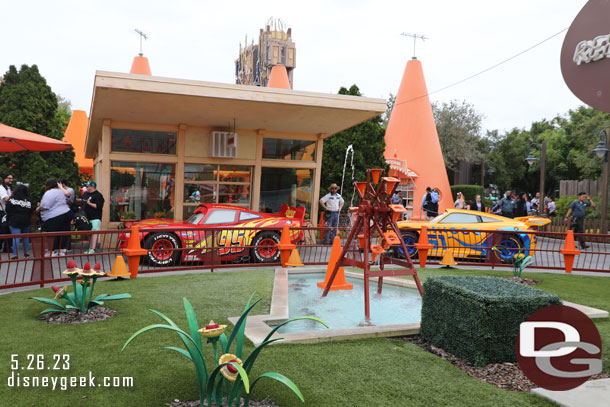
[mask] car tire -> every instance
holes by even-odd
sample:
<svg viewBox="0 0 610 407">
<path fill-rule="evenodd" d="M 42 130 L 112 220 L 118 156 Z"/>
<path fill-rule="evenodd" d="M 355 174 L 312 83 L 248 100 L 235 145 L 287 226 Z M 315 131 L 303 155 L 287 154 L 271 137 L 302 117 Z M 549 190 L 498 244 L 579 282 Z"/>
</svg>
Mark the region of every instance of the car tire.
<svg viewBox="0 0 610 407">
<path fill-rule="evenodd" d="M 174 233 L 160 232 L 147 237 L 145 241 L 145 247 L 148 251 L 146 258 L 148 264 L 159 267 L 176 265 L 180 257 L 181 251 L 171 249 L 179 249 L 181 246 L 178 238 Z"/>
<path fill-rule="evenodd" d="M 280 242 L 280 237 L 279 233 L 272 231 L 263 231 L 255 236 L 252 242 L 252 257 L 256 263 L 278 263 L 280 258 L 280 252 L 277 246 Z"/>
<path fill-rule="evenodd" d="M 514 235 L 502 235 L 499 245 L 504 247 L 505 249 L 498 252 L 494 251 L 494 255 L 496 256 L 496 261 L 508 264 L 512 263 L 514 255 L 522 251 L 523 247 L 523 242 L 518 236 Z"/>
<path fill-rule="evenodd" d="M 406 245 L 411 259 L 418 258 L 418 249 L 414 246 L 418 241 L 419 237 L 418 233 L 413 231 L 402 233 L 402 238 Z M 402 248 L 398 245 L 395 249 L 395 253 L 396 257 L 403 258 L 405 257 Z"/>
</svg>

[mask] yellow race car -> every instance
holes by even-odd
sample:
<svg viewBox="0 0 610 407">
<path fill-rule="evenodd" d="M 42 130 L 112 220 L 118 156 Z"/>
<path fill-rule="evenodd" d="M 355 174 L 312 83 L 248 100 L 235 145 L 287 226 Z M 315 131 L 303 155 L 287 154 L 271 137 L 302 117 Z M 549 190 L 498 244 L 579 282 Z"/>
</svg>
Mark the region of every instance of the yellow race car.
<svg viewBox="0 0 610 407">
<path fill-rule="evenodd" d="M 411 257 L 417 257 L 417 249 L 414 245 L 418 242 L 421 227 L 426 225 L 429 243 L 433 245 L 433 249 L 427 253 L 431 256 L 443 256 L 445 250 L 452 249 L 452 255 L 456 258 L 464 258 L 482 259 L 486 258 L 492 245 L 498 245 L 502 248 L 497 252 L 500 260 L 506 262 L 510 262 L 515 254 L 520 252 L 528 256 L 534 253 L 537 243 L 536 235 L 521 232 L 534 230 L 551 222 L 548 218 L 530 216 L 513 219 L 494 214 L 475 211 L 455 209 L 448 209 L 446 212 L 427 222 L 415 221 L 401 221 L 397 223 L 408 251 Z M 401 248 L 397 246 L 396 254 L 400 256 L 404 253 Z M 482 231 L 504 231 L 497 234 Z M 507 231 L 515 233 L 505 233 Z"/>
</svg>

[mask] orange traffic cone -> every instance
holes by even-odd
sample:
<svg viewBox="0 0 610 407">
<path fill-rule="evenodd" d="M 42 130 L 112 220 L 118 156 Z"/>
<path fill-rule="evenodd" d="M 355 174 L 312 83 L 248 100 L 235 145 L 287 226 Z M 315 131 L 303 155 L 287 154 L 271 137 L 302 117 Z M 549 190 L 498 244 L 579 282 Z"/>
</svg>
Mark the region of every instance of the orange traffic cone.
<svg viewBox="0 0 610 407">
<path fill-rule="evenodd" d="M 114 277 L 118 279 L 122 279 L 122 278 L 130 275 L 128 271 L 124 260 L 122 256 L 117 256 L 114 263 L 113 264 L 111 271 L 107 276 L 110 277 Z"/>
<path fill-rule="evenodd" d="M 139 232 L 139 226 L 132 226 L 128 243 L 127 248 L 123 250 L 128 259 L 129 273 L 130 271 L 131 278 L 136 278 L 138 273 L 138 269 L 140 261 L 140 256 L 147 254 L 149 252 L 145 249 L 142 249 L 140 245 Z"/>
<path fill-rule="evenodd" d="M 289 224 L 284 224 L 281 235 L 280 243 L 277 245 L 280 251 L 281 261 L 282 267 L 286 267 L 291 255 L 291 251 L 296 248 L 296 245 L 291 243 Z"/>
<path fill-rule="evenodd" d="M 423 268 L 426 266 L 428 251 L 433 248 L 433 245 L 428 242 L 427 230 L 427 226 L 422 226 L 421 229 L 418 243 L 415 244 L 415 246 L 418 250 L 420 267 Z"/>
<path fill-rule="evenodd" d="M 445 266 L 444 268 L 454 268 L 451 266 L 453 266 L 457 265 L 452 254 L 452 249 L 446 249 L 444 253 L 441 262 L 438 264 Z"/>
<path fill-rule="evenodd" d="M 564 256 L 564 261 L 566 273 L 571 273 L 574 261 L 575 256 L 580 254 L 580 250 L 576 249 L 573 230 L 568 230 L 567 232 L 566 239 L 564 243 L 564 247 L 560 251 Z"/>
<path fill-rule="evenodd" d="M 335 236 L 332 247 L 331 252 L 330 258 L 326 273 L 325 280 L 324 282 L 318 282 L 317 285 L 319 287 L 325 289 L 330 279 L 333 270 L 341 254 L 341 242 L 339 236 Z M 344 267 L 340 267 L 330 288 L 330 291 L 339 290 L 348 290 L 353 289 L 353 284 L 346 282 L 345 277 L 344 271 Z"/>
<path fill-rule="evenodd" d="M 299 253 L 297 249 L 296 248 L 291 251 L 289 259 L 286 265 L 292 267 L 297 267 L 304 266 L 304 265 L 301 261 Z"/>
</svg>

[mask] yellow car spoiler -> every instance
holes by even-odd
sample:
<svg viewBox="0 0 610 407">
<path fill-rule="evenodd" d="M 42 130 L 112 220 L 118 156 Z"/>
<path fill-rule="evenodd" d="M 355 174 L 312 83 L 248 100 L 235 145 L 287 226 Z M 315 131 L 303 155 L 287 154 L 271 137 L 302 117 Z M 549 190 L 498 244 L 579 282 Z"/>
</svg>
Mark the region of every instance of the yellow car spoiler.
<svg viewBox="0 0 610 407">
<path fill-rule="evenodd" d="M 551 219 L 535 216 L 527 216 L 525 217 L 520 217 L 514 218 L 515 220 L 520 221 L 524 223 L 529 227 L 541 227 L 551 223 Z"/>
</svg>

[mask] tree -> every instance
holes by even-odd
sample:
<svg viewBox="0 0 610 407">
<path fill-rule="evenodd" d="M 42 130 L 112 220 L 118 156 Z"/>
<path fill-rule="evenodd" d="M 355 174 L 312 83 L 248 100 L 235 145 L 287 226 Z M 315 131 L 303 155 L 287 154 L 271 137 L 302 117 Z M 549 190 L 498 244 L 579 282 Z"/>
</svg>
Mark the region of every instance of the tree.
<svg viewBox="0 0 610 407">
<path fill-rule="evenodd" d="M 351 128 L 338 133 L 324 140 L 320 192 L 320 196 L 326 195 L 328 186 L 332 183 L 337 183 L 340 187 L 347 146 L 351 144 L 354 149 L 353 161 L 354 165 L 354 179 L 362 182 L 366 177 L 366 170 L 370 168 L 388 168 L 384 158 L 385 142 L 385 130 L 383 126 L 381 116 L 377 116 Z M 351 175 L 351 155 L 347 163 L 343 188 L 343 197 L 348 207 L 353 195 L 353 187 Z M 342 87 L 337 93 L 347 95 L 362 96 L 357 86 L 353 85 L 348 89 Z"/>
<path fill-rule="evenodd" d="M 395 95 L 391 93 L 390 92 L 388 100 L 386 103 L 387 108 L 385 113 L 382 115 L 383 125 L 384 128 L 387 128 L 393 109 L 394 105 L 396 101 L 396 95 Z"/>
<path fill-rule="evenodd" d="M 472 146 L 478 146 L 478 142 L 481 137 L 481 126 L 482 116 L 476 112 L 473 106 L 464 101 L 459 101 L 453 100 L 448 103 L 444 102 L 440 103 L 436 102 L 432 104 L 433 113 L 446 167 L 451 170 L 456 170 L 457 166 L 460 161 L 464 161 L 472 163 L 480 161 L 481 157 L 481 152 Z"/>
<path fill-rule="evenodd" d="M 70 117 L 69 102 L 62 99 L 63 107 L 59 109 L 57 96 L 53 92 L 41 75 L 36 65 L 28 66 L 23 64 L 19 71 L 12 64 L 5 74 L 0 89 L 0 120 L 3 124 L 61 140 Z M 63 151 L 61 152 L 25 152 L 2 154 L 0 158 L 0 172 L 11 172 L 18 181 L 29 183 L 29 190 L 33 201 L 37 202 L 42 195 L 44 183 L 48 177 L 65 178 L 76 191 L 80 181 L 77 165 L 74 161 L 74 151 Z"/>
</svg>

